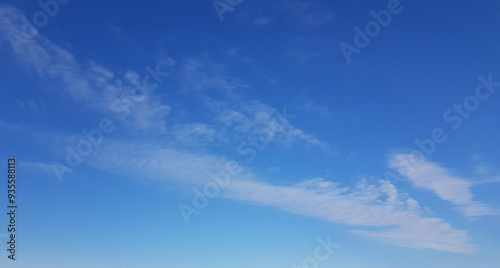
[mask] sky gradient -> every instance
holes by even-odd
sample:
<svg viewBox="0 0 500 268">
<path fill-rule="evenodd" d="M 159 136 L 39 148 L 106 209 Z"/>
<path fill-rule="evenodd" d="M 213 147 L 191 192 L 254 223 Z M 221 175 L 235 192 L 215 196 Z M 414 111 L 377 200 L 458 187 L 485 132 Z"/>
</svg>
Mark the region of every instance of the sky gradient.
<svg viewBox="0 0 500 268">
<path fill-rule="evenodd" d="M 275 1 L 226 0 L 206 1 L 51 1 L 4 1 L 0 6 L 0 144 L 2 161 L 15 156 L 17 163 L 18 238 L 16 261 L 7 259 L 7 182 L 1 184 L 0 267 L 188 267 L 346 267 L 455 267 L 497 268 L 500 261 L 500 198 L 500 128 L 496 118 L 500 115 L 500 34 L 499 1 L 332 1 L 279 0 Z"/>
</svg>

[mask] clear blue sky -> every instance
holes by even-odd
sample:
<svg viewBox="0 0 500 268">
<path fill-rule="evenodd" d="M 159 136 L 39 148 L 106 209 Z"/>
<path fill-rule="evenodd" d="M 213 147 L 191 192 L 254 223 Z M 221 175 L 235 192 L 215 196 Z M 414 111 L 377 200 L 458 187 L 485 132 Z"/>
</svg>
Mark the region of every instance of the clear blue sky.
<svg viewBox="0 0 500 268">
<path fill-rule="evenodd" d="M 0 267 L 118 267 L 223 267 L 319 267 L 370 268 L 413 267 L 464 267 L 496 268 L 500 262 L 500 199 L 500 128 L 497 120 L 500 113 L 500 1 L 314 1 L 292 0 L 262 1 L 241 0 L 195 1 L 114 1 L 42 0 L 43 6 L 34 1 L 5 1 L 0 6 L 0 154 L 5 176 L 0 185 Z M 17 157 L 17 261 L 7 259 L 8 230 L 6 169 L 8 157 Z"/>
</svg>

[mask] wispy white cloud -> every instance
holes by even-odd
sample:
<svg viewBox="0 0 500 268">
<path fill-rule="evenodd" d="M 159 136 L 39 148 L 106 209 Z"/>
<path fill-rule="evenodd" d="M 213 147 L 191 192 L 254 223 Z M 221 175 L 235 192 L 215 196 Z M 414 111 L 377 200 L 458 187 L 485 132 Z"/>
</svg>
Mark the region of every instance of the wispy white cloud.
<svg viewBox="0 0 500 268">
<path fill-rule="evenodd" d="M 23 13 L 16 8 L 3 4 L 0 8 L 0 39 L 4 45 L 10 45 L 12 36 L 22 41 L 13 44 L 17 53 L 12 54 L 19 64 L 25 68 L 28 73 L 33 74 L 36 78 L 57 86 L 57 90 L 53 90 L 53 92 L 78 103 L 83 103 L 87 108 L 110 114 L 122 109 L 113 104 L 117 101 L 126 100 L 123 95 L 134 90 L 133 85 L 127 84 L 124 78 L 92 61 L 81 65 L 70 52 L 55 44 L 44 36 L 38 33 L 27 39 L 22 27 L 28 23 Z M 142 92 L 141 101 L 131 102 L 129 106 L 131 126 L 143 129 L 148 128 L 155 128 L 164 129 L 163 118 L 170 112 L 170 107 L 161 103 L 151 92 L 151 88 L 145 88 Z"/>
<path fill-rule="evenodd" d="M 471 190 L 473 183 L 465 179 L 452 175 L 450 171 L 433 162 L 423 159 L 418 163 L 415 161 L 420 157 L 410 154 L 394 154 L 389 161 L 389 167 L 398 171 L 400 175 L 408 178 L 416 187 L 432 191 L 442 199 L 450 202 L 455 205 L 464 215 L 469 216 L 500 215 L 499 211 L 474 200 Z"/>
<path fill-rule="evenodd" d="M 224 197 L 276 208 L 296 214 L 351 226 L 385 228 L 381 231 L 356 230 L 355 233 L 381 241 L 401 246 L 459 252 L 470 252 L 474 247 L 467 242 L 466 232 L 455 229 L 441 219 L 421 217 L 417 200 L 400 195 L 395 186 L 386 181 L 381 181 L 375 186 L 361 180 L 355 189 L 341 188 L 339 184 L 318 178 L 287 186 L 277 186 L 258 178 L 249 170 L 243 168 L 225 189 Z M 214 63 L 207 65 L 205 61 L 192 58 L 184 61 L 178 74 L 188 92 L 197 92 L 203 105 L 219 116 L 214 119 L 241 136 L 253 130 L 266 128 L 284 134 L 279 141 L 284 144 L 294 144 L 301 142 L 331 151 L 331 146 L 291 124 L 289 118 L 279 114 L 277 110 L 257 100 L 247 101 L 234 90 L 249 86 L 225 74 L 225 65 Z M 41 79 L 54 83 L 62 90 L 60 94 L 91 109 L 107 114 L 115 112 L 111 105 L 136 86 L 139 76 L 137 72 L 131 71 L 122 75 L 93 62 L 82 64 L 70 53 L 41 35 L 35 35 L 24 43 L 14 56 L 21 65 Z M 211 176 L 224 168 L 230 160 L 219 156 L 206 153 L 195 153 L 163 144 L 161 138 L 120 140 L 108 137 L 98 148 L 85 158 L 84 162 L 96 168 L 117 174 L 182 185 L 203 185 L 211 180 Z M 131 124 L 140 129 L 149 129 L 159 125 L 163 132 L 165 125 L 164 117 L 169 114 L 170 107 L 164 104 L 150 91 L 145 91 L 144 101 L 130 103 Z M 312 3 L 300 1 L 285 1 L 286 6 L 304 25 L 315 26 L 321 25 L 331 20 L 331 13 Z M 185 123 L 168 131 L 179 139 L 185 138 L 187 143 L 213 139 L 219 132 L 206 123 Z M 0 30 L 3 42 L 9 33 L 19 34 L 25 19 L 16 8 L 0 6 Z M 52 139 L 49 143 L 59 142 L 62 148 L 70 142 L 75 143 L 81 137 L 47 133 L 38 135 Z M 33 161 L 30 167 L 49 173 L 51 165 Z M 216 90 L 223 93 L 223 100 L 210 97 L 206 90 Z M 467 203 L 467 208 L 478 212 L 478 208 L 457 197 L 458 202 Z M 454 201 L 454 195 L 443 191 L 442 195 Z M 464 184 L 455 191 L 462 192 L 469 186 Z"/>
<path fill-rule="evenodd" d="M 275 185 L 260 178 L 248 169 L 234 161 L 213 154 L 196 152 L 180 149 L 158 141 L 146 141 L 118 140 L 109 138 L 84 160 L 86 164 L 113 174 L 128 176 L 140 181 L 167 184 L 169 189 L 184 190 L 188 192 L 194 187 L 202 187 L 214 179 L 230 162 L 237 165 L 239 171 L 230 177 L 230 183 L 222 186 L 222 193 L 220 197 L 271 207 L 295 214 L 353 227 L 352 232 L 357 235 L 398 246 L 420 249 L 429 249 L 462 253 L 471 253 L 475 247 L 467 242 L 467 232 L 455 229 L 441 219 L 424 217 L 418 202 L 406 194 L 401 194 L 396 187 L 387 181 L 381 180 L 376 184 L 370 184 L 361 179 L 354 188 L 341 187 L 340 183 L 318 178 L 310 179 L 291 185 Z M 38 162 L 29 163 L 30 168 L 51 174 L 51 165 Z M 43 136 L 48 140 L 72 140 L 73 138 L 65 136 L 59 137 L 56 132 Z M 201 132 L 205 132 L 209 126 L 199 126 Z M 474 209 L 475 213 L 478 209 L 468 205 L 467 209 Z M 367 226 L 370 230 L 363 230 Z"/>
<path fill-rule="evenodd" d="M 89 109 L 118 117 L 123 119 L 122 123 L 129 127 L 142 130 L 167 132 L 165 117 L 170 114 L 170 106 L 162 103 L 157 95 L 148 88 L 142 88 L 141 101 L 134 101 L 130 93 L 135 91 L 141 83 L 139 74 L 134 71 L 128 71 L 123 74 L 108 69 L 93 61 L 82 64 L 68 51 L 55 44 L 44 36 L 38 34 L 23 41 L 14 57 L 27 71 L 35 74 L 37 78 L 58 86 L 52 92 L 80 104 Z M 280 141 L 290 144 L 298 141 L 330 151 L 329 146 L 312 135 L 292 126 L 287 119 L 277 121 L 268 119 L 273 118 L 276 110 L 258 101 L 247 101 L 234 90 L 251 87 L 241 81 L 226 74 L 226 66 L 209 60 L 206 56 L 197 58 L 189 58 L 183 61 L 176 73 L 182 87 L 189 92 L 194 92 L 199 99 L 214 115 L 219 120 L 230 120 L 227 115 L 232 114 L 239 115 L 232 120 L 240 120 L 239 127 L 232 129 L 241 135 L 250 135 L 249 131 L 267 128 L 279 131 L 287 138 Z M 3 41 L 9 42 L 5 37 L 11 34 L 22 37 L 22 28 L 26 20 L 21 11 L 9 6 L 1 6 L 0 11 L 0 30 L 3 34 Z M 217 134 L 222 134 L 222 139 L 231 140 L 231 134 L 223 129 L 218 129 Z M 221 100 L 209 96 L 214 92 L 222 92 L 223 96 Z M 176 128 L 174 135 L 178 134 L 180 130 Z M 170 60 L 166 65 L 174 66 Z M 207 125 L 211 122 L 201 122 Z M 241 136 L 235 137 L 241 140 Z"/>
<path fill-rule="evenodd" d="M 400 194 L 394 185 L 382 179 L 376 186 L 361 180 L 354 189 L 340 187 L 338 183 L 317 178 L 286 186 L 277 186 L 261 180 L 243 166 L 239 166 L 240 171 L 231 178 L 231 182 L 224 188 L 222 197 L 276 208 L 285 211 L 330 222 L 360 227 L 371 227 L 370 231 L 360 229 L 352 230 L 355 234 L 394 245 L 422 249 L 429 249 L 463 253 L 471 253 L 474 248 L 467 240 L 466 232 L 455 229 L 441 219 L 423 217 L 417 201 L 405 195 Z M 191 153 L 164 147 L 159 144 L 122 142 L 114 140 L 107 143 L 88 163 L 96 167 L 113 173 L 171 183 L 189 189 L 188 185 L 202 186 L 213 180 L 212 176 L 223 170 L 230 160 L 208 154 Z"/>
<path fill-rule="evenodd" d="M 313 115 L 327 120 L 332 119 L 337 115 L 332 111 L 332 109 L 313 100 L 304 96 L 299 96 L 295 102 L 294 102 L 292 107 L 295 109 L 313 114 Z"/>
<path fill-rule="evenodd" d="M 198 123 L 190 123 L 188 124 L 178 124 L 171 127 L 171 132 L 175 139 L 176 144 L 179 146 L 191 147 L 194 146 L 199 147 L 208 143 L 213 142 L 217 134 L 215 128 L 215 126 L 206 124 Z"/>
<path fill-rule="evenodd" d="M 475 248 L 467 242 L 466 232 L 455 229 L 441 219 L 421 217 L 419 204 L 412 198 L 402 198 L 393 185 L 386 181 L 380 181 L 378 186 L 370 185 L 363 181 L 359 183 L 356 189 L 338 188 L 336 184 L 319 179 L 316 179 L 292 186 L 274 186 L 269 184 L 250 181 L 238 181 L 233 183 L 229 197 L 234 199 L 253 202 L 257 204 L 270 206 L 296 214 L 312 217 L 335 223 L 342 223 L 353 226 L 379 227 L 383 229 L 373 231 L 359 230 L 352 230 L 355 234 L 387 243 L 399 246 L 421 249 L 429 249 L 463 253 L 471 253 Z"/>
<path fill-rule="evenodd" d="M 227 93 L 232 91 L 237 88 L 247 88 L 250 86 L 242 82 L 237 79 L 229 77 L 227 74 L 227 67 L 223 64 L 210 61 L 207 56 L 202 55 L 198 57 L 193 57 L 185 59 L 182 63 L 178 73 L 178 77 L 183 88 L 189 92 L 205 90 L 203 91 L 213 90 L 222 91 Z"/>
<path fill-rule="evenodd" d="M 292 125 L 290 121 L 292 116 L 287 116 L 286 111 L 279 111 L 269 106 L 258 101 L 242 102 L 236 108 L 233 103 L 232 107 L 224 105 L 220 113 L 216 118 L 218 122 L 228 127 L 234 126 L 231 130 L 235 132 L 246 133 L 250 133 L 255 130 L 261 130 L 265 129 L 269 130 L 277 136 L 275 142 L 290 146 L 294 144 L 302 142 L 320 149 L 329 153 L 334 153 L 335 149 L 330 145 L 320 140 L 316 137 Z"/>
<path fill-rule="evenodd" d="M 23 101 L 23 100 L 16 99 L 16 101 L 17 105 L 21 108 L 25 108 L 26 107 L 30 109 L 32 110 L 30 111 L 37 113 L 43 111 L 44 111 L 48 108 L 47 107 L 44 100 L 43 99 L 37 100 L 27 99 Z"/>
<path fill-rule="evenodd" d="M 453 229 L 448 223 L 436 218 L 415 218 L 413 222 L 410 220 L 400 227 L 379 231 L 354 230 L 353 233 L 368 238 L 383 242 L 389 244 L 417 249 L 429 249 L 459 253 L 473 253 L 475 249 L 473 245 L 466 243 L 467 235 L 465 231 Z"/>
<path fill-rule="evenodd" d="M 320 149 L 329 153 L 335 152 L 335 149 L 330 145 L 320 140 L 316 137 L 294 126 L 286 115 L 274 108 L 257 100 L 246 100 L 237 90 L 251 88 L 251 86 L 236 79 L 227 74 L 227 68 L 222 64 L 218 64 L 209 60 L 204 56 L 196 58 L 191 58 L 183 62 L 178 77 L 183 85 L 189 92 L 197 94 L 198 101 L 199 101 L 214 114 L 214 123 L 222 128 L 218 130 L 226 140 L 233 141 L 234 139 L 241 140 L 253 132 L 251 131 L 269 130 L 276 135 L 274 142 L 280 144 L 290 145 L 302 142 L 306 144 Z M 215 94 L 218 97 L 211 97 Z"/>
<path fill-rule="evenodd" d="M 491 169 L 491 167 L 487 164 L 480 164 L 475 167 L 475 172 L 479 175 L 484 175 L 490 173 Z"/>
</svg>

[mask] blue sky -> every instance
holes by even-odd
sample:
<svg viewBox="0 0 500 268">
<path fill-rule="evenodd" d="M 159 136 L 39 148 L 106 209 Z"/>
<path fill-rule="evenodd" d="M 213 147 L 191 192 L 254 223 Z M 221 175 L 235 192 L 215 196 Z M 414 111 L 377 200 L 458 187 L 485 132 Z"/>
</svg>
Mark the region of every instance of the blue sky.
<svg viewBox="0 0 500 268">
<path fill-rule="evenodd" d="M 34 1 L 5 1 L 0 6 L 0 144 L 2 159 L 17 157 L 17 261 L 7 259 L 7 228 L 0 227 L 1 267 L 333 267 L 497 267 L 499 261 L 500 186 L 500 129 L 496 119 L 500 113 L 499 18 L 500 3 L 493 1 L 317 1 L 288 0 L 268 1 L 100 1 L 54 0 L 43 6 Z M 3 183 L 0 224 L 7 227 L 6 202 L 7 183 Z"/>
</svg>

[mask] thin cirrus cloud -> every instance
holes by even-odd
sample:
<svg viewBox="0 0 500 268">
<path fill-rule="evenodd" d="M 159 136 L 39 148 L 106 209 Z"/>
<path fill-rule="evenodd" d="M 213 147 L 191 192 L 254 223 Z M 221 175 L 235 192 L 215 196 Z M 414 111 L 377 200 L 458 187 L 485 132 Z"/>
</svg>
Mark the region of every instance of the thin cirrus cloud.
<svg viewBox="0 0 500 268">
<path fill-rule="evenodd" d="M 471 189 L 474 184 L 465 179 L 452 175 L 450 171 L 433 162 L 427 160 L 423 160 L 419 163 L 414 163 L 417 156 L 410 154 L 395 154 L 389 158 L 389 167 L 396 170 L 402 176 L 407 177 L 415 187 L 432 191 L 442 199 L 448 201 L 457 207 L 458 210 L 466 216 L 471 216 L 500 215 L 499 211 L 479 202 L 475 201 Z"/>
<path fill-rule="evenodd" d="M 313 147 L 318 148 L 327 153 L 335 153 L 335 148 L 331 145 L 319 140 L 317 137 L 293 126 L 290 122 L 294 116 L 286 113 L 286 107 L 281 111 L 257 100 L 245 100 L 237 90 L 251 88 L 251 86 L 227 75 L 225 65 L 215 63 L 202 56 L 198 58 L 189 58 L 180 63 L 179 72 L 175 75 L 178 79 L 182 88 L 194 94 L 195 98 L 212 114 L 214 119 L 213 123 L 219 126 L 218 132 L 224 133 L 223 137 L 227 141 L 242 140 L 251 133 L 256 130 L 269 129 L 275 134 L 280 132 L 284 138 L 275 138 L 274 142 L 287 145 L 297 144 L 301 142 Z M 218 98 L 211 97 L 210 94 L 214 91 L 219 91 Z"/>
<path fill-rule="evenodd" d="M 395 186 L 386 181 L 381 181 L 376 185 L 371 185 L 361 180 L 354 189 L 342 188 L 336 183 L 319 178 L 307 180 L 290 186 L 278 186 L 261 180 L 249 170 L 240 165 L 241 172 L 231 178 L 231 183 L 224 188 L 221 197 L 275 208 L 295 214 L 335 223 L 356 227 L 351 233 L 367 238 L 394 245 L 419 249 L 429 249 L 462 253 L 472 253 L 475 247 L 467 242 L 467 235 L 465 231 L 455 229 L 441 219 L 422 217 L 420 208 L 416 200 L 399 194 Z M 165 146 L 162 142 L 145 141 L 135 142 L 108 138 L 85 162 L 94 167 L 114 174 L 130 176 L 136 178 L 168 183 L 176 188 L 187 189 L 194 186 L 202 187 L 212 180 L 214 174 L 223 171 L 229 160 L 212 154 L 193 153 Z M 60 141 L 76 139 L 68 137 L 59 137 L 56 132 L 44 137 Z M 40 171 L 51 172 L 49 165 L 42 163 L 33 163 Z M 363 230 L 362 227 L 381 228 L 380 230 Z"/>
<path fill-rule="evenodd" d="M 365 180 L 360 180 L 354 189 L 342 188 L 336 183 L 319 178 L 311 179 L 289 186 L 278 186 L 264 181 L 243 166 L 238 164 L 239 172 L 230 178 L 230 183 L 223 186 L 221 197 L 262 206 L 271 207 L 291 213 L 334 223 L 347 225 L 353 227 L 352 233 L 363 237 L 398 246 L 420 249 L 428 249 L 461 253 L 472 253 L 475 247 L 467 242 L 467 235 L 465 231 L 455 229 L 442 219 L 423 217 L 417 201 L 407 196 L 399 194 L 395 186 L 389 182 L 381 180 L 377 185 L 368 184 Z M 219 172 L 223 171 L 228 162 L 236 162 L 215 155 L 192 153 L 176 149 L 165 147 L 156 142 L 137 142 L 109 140 L 86 162 L 92 166 L 116 174 L 171 184 L 182 189 L 190 189 L 194 187 L 202 187 L 211 181 Z M 363 227 L 370 227 L 370 230 L 363 230 Z M 377 227 L 381 230 L 372 230 Z"/>
<path fill-rule="evenodd" d="M 18 48 L 18 52 L 14 55 L 21 66 L 25 67 L 30 72 L 34 72 L 38 78 L 55 84 L 64 91 L 57 93 L 91 109 L 107 114 L 119 115 L 113 108 L 113 103 L 138 84 L 140 78 L 137 72 L 131 71 L 125 72 L 122 78 L 118 78 L 116 73 L 94 62 L 90 62 L 85 65 L 78 63 L 73 55 L 64 49 L 56 45 L 44 36 L 37 34 L 32 38 L 27 39 Z M 276 125 L 276 120 L 269 120 L 276 113 L 275 109 L 258 101 L 244 101 L 233 89 L 250 86 L 225 75 L 225 69 L 224 65 L 211 62 L 204 57 L 187 59 L 183 61 L 175 75 L 181 82 L 181 87 L 191 92 L 196 92 L 198 100 L 213 113 L 219 115 L 237 113 L 242 116 L 229 118 L 222 116 L 215 117 L 220 121 L 228 120 L 230 121 L 216 123 L 231 124 L 231 120 L 237 120 L 240 126 L 234 129 L 242 135 L 248 135 L 249 131 L 257 129 L 268 128 L 287 133 L 281 141 L 286 144 L 302 142 L 328 151 L 332 149 L 330 145 L 320 141 L 314 136 L 294 127 L 285 119 Z M 145 95 L 142 101 L 129 104 L 130 108 L 129 119 L 121 121 L 127 126 L 143 130 L 167 132 L 165 118 L 170 112 L 170 106 L 162 103 L 152 90 L 144 91 Z M 22 28 L 26 20 L 22 12 L 12 7 L 4 5 L 0 7 L 0 31 L 4 33 L 4 43 L 10 43 L 7 37 L 11 34 L 22 37 Z M 222 90 L 226 99 L 221 101 L 207 96 L 204 91 L 208 89 Z M 184 128 L 180 126 L 173 129 L 175 136 Z M 210 135 L 202 137 L 210 138 L 214 133 L 203 133 Z M 235 135 L 241 140 L 243 136 Z M 197 122 L 200 126 L 204 123 Z"/>
<path fill-rule="evenodd" d="M 249 170 L 242 168 L 241 173 L 233 178 L 222 197 L 275 208 L 299 215 L 357 227 L 352 232 L 361 236 L 400 246 L 422 249 L 430 249 L 466 253 L 473 252 L 474 246 L 468 243 L 466 232 L 455 229 L 441 219 L 422 217 L 416 200 L 400 195 L 395 186 L 384 180 L 373 186 L 361 180 L 355 189 L 340 188 L 334 183 L 319 178 L 288 186 L 277 186 L 258 178 Z M 53 43 L 44 36 L 38 34 L 28 39 L 14 56 L 19 63 L 39 78 L 52 82 L 64 90 L 63 95 L 89 108 L 105 114 L 112 113 L 111 104 L 124 93 L 137 84 L 138 74 L 130 71 L 118 79 L 117 74 L 93 62 L 84 65 L 79 63 L 72 54 Z M 210 180 L 210 174 L 220 171 L 229 160 L 216 155 L 191 153 L 178 148 L 164 147 L 157 140 L 147 139 L 141 142 L 108 138 L 104 144 L 84 161 L 99 169 L 122 175 L 139 174 L 143 177 L 176 184 L 203 185 Z M 178 77 L 184 78 L 186 88 L 199 92 L 198 97 L 208 110 L 221 116 L 215 119 L 222 124 L 244 126 L 232 129 L 241 137 L 252 130 L 266 128 L 287 133 L 284 143 L 303 143 L 331 150 L 329 145 L 293 126 L 287 118 L 280 120 L 269 120 L 277 110 L 258 101 L 246 101 L 234 92 L 235 88 L 248 85 L 228 79 L 225 75 L 214 75 L 205 71 L 204 62 L 197 59 L 191 59 L 184 62 Z M 155 126 L 163 126 L 160 131 L 165 131 L 165 116 L 169 115 L 170 107 L 164 104 L 150 90 L 143 101 L 136 104 L 131 115 L 133 125 L 144 130 Z M 0 30 L 5 44 L 9 42 L 6 37 L 11 33 L 21 35 L 21 29 L 26 19 L 18 9 L 2 5 L 0 9 Z M 214 138 L 218 130 L 210 128 L 208 124 L 191 122 L 192 125 L 178 125 L 173 134 L 189 131 L 195 136 L 199 134 L 208 139 Z M 431 186 L 443 198 L 475 211 L 479 210 L 471 198 L 456 198 L 439 187 Z M 204 88 L 223 88 L 226 100 L 216 100 L 203 93 Z M 332 19 L 328 13 L 321 16 L 302 16 L 310 25 L 320 25 Z M 293 4 L 292 8 L 301 14 L 310 9 L 312 4 Z M 468 185 L 463 182 L 455 191 L 467 194 Z M 38 162 L 32 164 L 49 173 L 48 165 Z M 431 165 L 427 170 L 440 171 Z M 362 227 L 372 227 L 370 231 L 362 230 Z M 414 181 L 421 181 L 417 175 Z M 225 137 L 231 134 L 222 132 Z M 53 135 L 54 140 L 58 139 L 57 135 Z M 74 137 L 64 140 L 78 139 Z M 194 129 L 189 126 L 199 127 Z"/>
<path fill-rule="evenodd" d="M 80 64 L 71 53 L 50 41 L 47 37 L 37 33 L 28 39 L 23 30 L 28 21 L 21 11 L 8 5 L 0 5 L 0 38 L 4 45 L 13 45 L 16 52 L 13 56 L 19 64 L 25 68 L 27 72 L 32 73 L 39 79 L 49 81 L 63 91 L 57 91 L 63 96 L 76 102 L 85 104 L 88 108 L 109 114 L 118 111 L 112 106 L 116 100 L 122 98 L 124 94 L 134 89 L 137 83 L 138 76 L 136 72 L 130 71 L 125 73 L 124 77 L 120 78 L 113 72 L 91 61 L 86 64 Z M 161 103 L 151 92 L 151 88 L 142 91 L 141 101 L 129 105 L 133 111 L 130 117 L 130 125 L 143 129 L 156 129 L 163 132 L 165 128 L 163 118 L 170 113 L 170 106 Z M 23 40 L 17 44 L 11 40 Z"/>
<path fill-rule="evenodd" d="M 234 199 L 273 207 L 296 214 L 317 218 L 330 222 L 346 224 L 350 226 L 378 227 L 382 230 L 369 231 L 357 229 L 350 232 L 359 236 L 398 246 L 420 249 L 429 249 L 461 253 L 470 253 L 474 252 L 474 246 L 467 242 L 467 235 L 465 231 L 457 230 L 441 219 L 435 218 L 425 218 L 420 216 L 417 202 L 411 198 L 401 199 L 393 185 L 386 181 L 380 181 L 379 186 L 367 184 L 361 180 L 357 188 L 345 193 L 347 189 L 336 189 L 332 183 L 316 179 L 312 181 L 305 181 L 310 186 L 304 189 L 303 185 L 289 186 L 277 186 L 249 181 L 240 181 L 233 183 L 229 196 Z"/>
<path fill-rule="evenodd" d="M 71 53 L 53 43 L 44 36 L 37 34 L 32 38 L 26 39 L 23 44 L 18 45 L 18 52 L 15 56 L 21 66 L 36 74 L 38 78 L 53 83 L 65 91 L 58 93 L 86 106 L 91 109 L 108 114 L 116 113 L 113 107 L 114 103 L 137 85 L 140 78 L 136 71 L 127 71 L 121 78 L 115 73 L 94 62 L 80 64 Z M 238 94 L 234 93 L 234 89 L 250 86 L 225 75 L 225 65 L 211 62 L 204 57 L 187 59 L 182 62 L 175 76 L 181 81 L 181 87 L 191 92 L 198 92 L 198 100 L 214 113 L 222 114 L 238 113 L 242 116 L 231 118 L 239 121 L 241 127 L 236 128 L 245 134 L 249 129 L 274 128 L 268 119 L 275 113 L 275 109 L 257 101 L 250 102 L 242 100 Z M 165 117 L 170 114 L 171 107 L 163 103 L 151 90 L 147 90 L 142 101 L 138 102 L 126 103 L 131 109 L 129 119 L 122 122 L 129 126 L 144 130 L 167 132 Z M 9 42 L 7 35 L 23 36 L 22 28 L 26 20 L 22 12 L 12 7 L 3 5 L 0 9 L 0 29 L 3 33 L 5 43 Z M 286 120 L 277 128 L 286 132 L 290 139 L 283 141 L 289 144 L 301 141 L 326 151 L 332 150 L 331 146 L 306 133 L 302 130 L 293 127 Z M 211 89 L 222 90 L 227 99 L 220 101 L 207 96 L 204 91 Z M 224 115 L 217 118 L 224 121 Z M 181 131 L 179 127 L 173 131 Z M 172 66 L 171 61 L 167 65 Z"/>
</svg>

